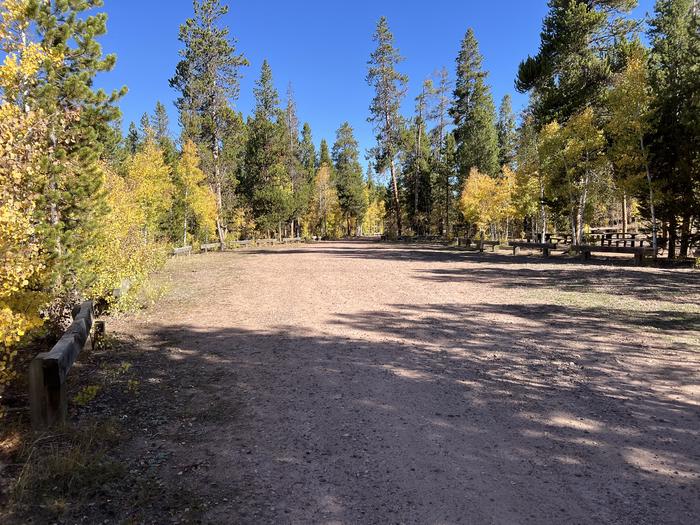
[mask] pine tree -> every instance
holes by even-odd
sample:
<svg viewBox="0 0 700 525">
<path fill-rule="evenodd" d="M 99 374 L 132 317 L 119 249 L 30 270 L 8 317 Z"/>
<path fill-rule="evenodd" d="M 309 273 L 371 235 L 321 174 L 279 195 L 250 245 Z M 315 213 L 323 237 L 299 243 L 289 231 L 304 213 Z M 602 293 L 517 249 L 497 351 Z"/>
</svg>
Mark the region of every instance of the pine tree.
<svg viewBox="0 0 700 525">
<path fill-rule="evenodd" d="M 371 104 L 369 122 L 373 123 L 377 134 L 377 146 L 374 153 L 377 172 L 383 172 L 388 168 L 390 172 L 394 209 L 398 236 L 402 235 L 401 201 L 399 191 L 398 171 L 396 167 L 396 156 L 399 152 L 403 123 L 400 113 L 401 102 L 406 93 L 407 76 L 398 72 L 395 67 L 403 60 L 398 51 L 394 46 L 394 40 L 386 18 L 382 16 L 378 23 L 373 39 L 377 46 L 370 58 L 367 82 L 375 89 L 375 95 Z"/>
<path fill-rule="evenodd" d="M 329 148 L 326 139 L 322 139 L 320 145 L 320 149 L 318 163 L 318 167 L 326 165 L 331 169 L 333 165 Z"/>
<path fill-rule="evenodd" d="M 562 124 L 591 104 L 598 103 L 612 74 L 609 58 L 612 47 L 627 35 L 633 27 L 633 22 L 624 20 L 621 15 L 627 12 L 636 4 L 636 0 L 549 0 L 549 11 L 543 23 L 539 53 L 533 57 L 529 57 L 520 64 L 515 87 L 521 92 L 537 91 L 533 112 L 539 128 L 555 119 Z"/>
<path fill-rule="evenodd" d="M 239 90 L 240 69 L 249 64 L 244 55 L 236 53 L 236 41 L 230 37 L 229 28 L 220 26 L 220 21 L 229 11 L 228 6 L 222 6 L 219 0 L 193 0 L 194 16 L 186 21 L 180 28 L 179 40 L 185 45 L 180 53 L 181 59 L 176 68 L 176 74 L 170 81 L 170 85 L 181 93 L 177 103 L 185 137 L 193 140 L 211 156 L 211 166 L 207 175 L 217 197 L 217 231 L 221 243 L 225 241 L 227 229 L 224 219 L 224 185 L 229 176 L 223 169 L 221 155 L 226 125 L 230 115 L 230 103 L 238 98 Z"/>
<path fill-rule="evenodd" d="M 127 151 L 130 155 L 134 155 L 137 151 L 140 143 L 140 138 L 138 129 L 135 123 L 131 122 L 129 126 L 128 132 L 125 141 L 125 146 Z"/>
<path fill-rule="evenodd" d="M 271 121 L 279 117 L 279 96 L 278 92 L 274 86 L 271 68 L 267 60 L 264 60 L 261 69 L 260 77 L 253 90 L 256 101 L 255 114 L 256 119 Z"/>
<path fill-rule="evenodd" d="M 37 208 L 38 225 L 37 233 L 46 243 L 45 249 L 50 255 L 50 295 L 56 299 L 54 313 L 61 314 L 80 294 L 91 280 L 90 259 L 91 248 L 98 242 L 99 230 L 97 225 L 106 211 L 106 203 L 101 187 L 103 176 L 100 161 L 105 155 L 105 145 L 118 143 L 116 125 L 120 116 L 116 103 L 126 92 L 126 88 L 108 94 L 93 87 L 96 74 L 112 70 L 116 62 L 115 55 L 104 55 L 98 39 L 106 33 L 107 16 L 103 13 L 88 14 L 89 10 L 102 6 L 100 0 L 77 0 L 70 2 L 32 2 L 24 4 L 24 20 L 32 30 L 23 33 L 22 40 L 40 47 L 46 59 L 37 64 L 32 82 L 24 83 L 15 100 L 27 111 L 40 110 L 51 124 L 47 137 L 47 156 L 43 165 L 46 170 L 46 186 L 40 190 L 41 199 Z M 61 50 L 60 54 L 46 56 L 46 50 Z M 13 53 L 12 44 L 7 41 L 4 51 Z"/>
<path fill-rule="evenodd" d="M 300 160 L 299 123 L 292 85 L 290 82 L 287 91 L 287 101 L 284 113 L 284 123 L 286 138 L 286 144 L 285 153 L 287 172 L 292 185 L 291 217 L 292 221 L 291 228 L 293 237 L 300 233 L 298 226 L 308 203 L 308 193 L 307 178 Z"/>
<path fill-rule="evenodd" d="M 432 202 L 431 187 L 430 144 L 427 135 L 427 122 L 430 116 L 428 105 L 430 96 L 434 89 L 432 80 L 428 79 L 424 82 L 422 90 L 416 98 L 415 115 L 412 125 L 404 137 L 403 172 L 403 178 L 405 186 L 406 208 L 414 233 L 425 234 L 429 225 L 430 210 Z"/>
<path fill-rule="evenodd" d="M 436 124 L 431 132 L 433 150 L 432 154 L 431 193 L 431 216 L 435 217 L 430 222 L 436 225 L 437 229 L 441 234 L 448 235 L 450 222 L 450 207 L 452 203 L 452 177 L 456 169 L 454 135 L 447 132 L 451 102 L 451 83 L 447 69 L 443 67 L 439 74 L 439 81 L 430 94 L 431 106 L 429 118 Z"/>
<path fill-rule="evenodd" d="M 505 95 L 502 100 L 499 110 L 499 115 L 497 125 L 499 152 L 499 166 L 506 166 L 511 169 L 515 169 L 515 150 L 517 137 L 516 128 L 516 120 L 512 110 L 512 104 L 510 95 Z"/>
<path fill-rule="evenodd" d="M 439 81 L 429 93 L 431 110 L 429 112 L 429 120 L 435 122 L 435 126 L 433 130 L 433 147 L 438 157 L 443 148 L 447 133 L 448 120 L 451 101 L 450 93 L 451 85 L 447 69 L 443 67 L 439 74 Z"/>
<path fill-rule="evenodd" d="M 302 137 L 299 149 L 299 158 L 306 175 L 307 181 L 311 181 L 314 177 L 316 166 L 316 157 L 315 146 L 313 142 L 312 132 L 309 123 L 304 123 L 302 130 Z"/>
<path fill-rule="evenodd" d="M 154 132 L 155 139 L 160 143 L 165 140 L 170 138 L 169 119 L 165 106 L 159 101 L 157 101 L 154 113 L 151 121 Z"/>
<path fill-rule="evenodd" d="M 670 258 L 675 257 L 676 241 L 680 237 L 680 256 L 687 256 L 693 223 L 700 218 L 700 133 L 700 17 L 700 9 L 694 0 L 658 0 L 655 7 L 655 15 L 651 22 L 650 81 L 654 96 L 652 107 L 653 130 L 650 143 L 651 174 L 661 188 L 658 214 L 668 225 L 668 253 Z"/>
<path fill-rule="evenodd" d="M 279 108 L 279 94 L 274 86 L 271 68 L 266 60 L 262 64 L 261 72 L 254 89 L 256 104 L 253 118 L 248 122 L 248 139 L 246 148 L 244 176 L 241 181 L 241 190 L 250 204 L 257 223 L 266 231 L 273 231 L 278 228 L 281 236 L 281 225 L 294 215 L 293 189 L 288 170 L 287 154 L 288 148 L 288 133 L 283 112 Z"/>
<path fill-rule="evenodd" d="M 170 135 L 169 122 L 169 118 L 165 107 L 159 100 L 156 104 L 153 115 L 149 117 L 149 125 L 154 139 L 162 151 L 166 162 L 170 166 L 174 169 L 177 162 L 178 153 L 175 144 Z"/>
<path fill-rule="evenodd" d="M 485 82 L 487 74 L 482 68 L 482 58 L 473 32 L 470 28 L 463 39 L 457 61 L 456 82 L 454 94 L 455 99 L 450 113 L 454 120 L 459 170 L 459 184 L 463 185 L 472 168 L 476 168 L 479 172 L 493 176 L 498 173 L 498 139 L 495 124 L 495 109 L 490 89 Z"/>
<path fill-rule="evenodd" d="M 144 112 L 140 120 L 140 133 L 143 138 L 144 142 L 153 141 L 155 140 L 155 134 L 154 129 L 151 124 L 151 119 L 148 113 Z"/>
<path fill-rule="evenodd" d="M 361 224 L 366 210 L 366 202 L 364 192 L 364 184 L 361 166 L 359 160 L 359 145 L 354 136 L 353 130 L 349 123 L 345 121 L 338 130 L 332 152 L 335 170 L 335 183 L 340 209 L 345 218 L 347 228 L 346 233 L 350 237 L 352 224 Z"/>
</svg>

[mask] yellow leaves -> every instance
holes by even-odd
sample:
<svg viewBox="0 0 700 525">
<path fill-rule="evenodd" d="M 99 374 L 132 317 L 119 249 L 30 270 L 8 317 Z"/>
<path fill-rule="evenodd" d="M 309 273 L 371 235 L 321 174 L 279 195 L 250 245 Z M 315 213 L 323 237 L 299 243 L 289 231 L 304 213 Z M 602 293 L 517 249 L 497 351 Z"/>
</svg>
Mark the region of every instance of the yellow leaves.
<svg viewBox="0 0 700 525">
<path fill-rule="evenodd" d="M 30 289 L 31 282 L 40 280 L 45 267 L 33 220 L 38 190 L 41 184 L 39 161 L 42 152 L 40 138 L 46 124 L 37 113 L 26 114 L 10 104 L 0 102 L 0 385 L 7 383 L 12 376 L 11 365 L 16 352 L 13 348 L 27 332 L 41 325 L 38 312 L 45 299 L 43 295 Z"/>
<path fill-rule="evenodd" d="M 325 237 L 338 237 L 342 234 L 344 227 L 342 214 L 339 203 L 336 189 L 331 180 L 331 171 L 329 166 L 324 163 L 319 169 L 316 175 L 313 189 L 312 198 L 306 220 L 310 223 L 312 231 Z"/>
<path fill-rule="evenodd" d="M 131 197 L 139 206 L 144 215 L 143 226 L 147 239 L 155 234 L 159 225 L 171 207 L 174 191 L 174 186 L 170 178 L 170 169 L 166 164 L 162 152 L 155 143 L 148 141 L 141 152 L 137 153 L 128 164 L 127 183 Z"/>
<path fill-rule="evenodd" d="M 188 219 L 193 217 L 201 233 L 212 236 L 216 231 L 217 207 L 216 197 L 206 182 L 206 176 L 200 168 L 200 161 L 196 146 L 191 140 L 184 144 L 182 155 L 178 163 L 177 172 L 184 196 L 185 212 Z"/>
<path fill-rule="evenodd" d="M 507 219 L 512 218 L 516 212 L 513 203 L 513 196 L 516 186 L 515 173 L 505 166 L 501 177 L 496 178 L 480 173 L 476 168 L 472 168 L 463 190 L 460 200 L 460 209 L 466 220 L 476 225 L 481 232 L 485 232 L 489 227 Z"/>
<path fill-rule="evenodd" d="M 381 198 L 373 198 L 370 192 L 369 187 L 365 186 L 364 191 L 366 200 L 368 204 L 366 212 L 363 219 L 362 228 L 363 233 L 367 235 L 384 234 L 384 221 L 386 214 L 386 209 L 384 200 Z"/>
<path fill-rule="evenodd" d="M 6 100 L 19 100 L 32 87 L 36 84 L 44 67 L 52 63 L 59 63 L 64 57 L 58 48 L 44 48 L 41 43 L 31 40 L 29 8 L 31 3 L 27 0 L 5 0 L 0 2 L 0 48 L 4 53 L 4 58 L 0 66 L 0 90 Z"/>
<path fill-rule="evenodd" d="M 92 263 L 88 270 L 92 279 L 92 284 L 87 292 L 88 297 L 103 298 L 114 302 L 113 290 L 121 288 L 127 281 L 135 291 L 149 274 L 160 266 L 165 257 L 166 249 L 163 244 L 144 239 L 143 230 L 147 220 L 146 214 L 138 200 L 134 199 L 134 192 L 138 189 L 134 180 L 129 178 L 124 178 L 106 169 L 103 187 L 106 194 L 109 211 L 98 228 L 103 234 L 98 243 L 93 247 L 89 257 Z"/>
</svg>

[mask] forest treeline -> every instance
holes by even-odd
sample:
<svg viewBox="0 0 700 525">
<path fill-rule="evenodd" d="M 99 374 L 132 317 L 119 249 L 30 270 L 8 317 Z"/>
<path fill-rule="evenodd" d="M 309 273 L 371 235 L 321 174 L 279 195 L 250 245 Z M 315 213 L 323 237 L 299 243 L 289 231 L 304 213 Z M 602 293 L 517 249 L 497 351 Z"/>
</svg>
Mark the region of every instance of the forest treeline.
<svg viewBox="0 0 700 525">
<path fill-rule="evenodd" d="M 475 34 L 468 29 L 459 49 L 454 74 L 444 66 L 421 84 L 412 115 L 404 115 L 409 82 L 386 17 L 378 20 L 365 81 L 375 90 L 367 112 L 376 132 L 376 144 L 367 154 L 369 169 L 364 175 L 359 146 L 350 122 L 342 123 L 330 141 L 322 140 L 317 151 L 311 127 L 298 116 L 291 86 L 281 99 L 268 61 L 263 63 L 255 85 L 255 109 L 247 116 L 236 109 L 242 72 L 250 65 L 223 21 L 229 9 L 219 0 L 193 0 L 193 15 L 180 26 L 180 59 L 169 83 L 178 95 L 179 135 L 173 138 L 166 108 L 160 102 L 123 134 L 119 103 L 127 88 L 108 93 L 94 87 L 95 75 L 113 70 L 117 57 L 104 53 L 99 43 L 108 26 L 101 0 L 0 0 L 0 201 L 0 345 L 0 385 L 10 377 L 11 362 L 26 333 L 42 326 L 47 334 L 56 333 L 76 300 L 93 297 L 107 307 L 125 307 L 143 295 L 149 274 L 161 266 L 172 246 L 254 237 L 293 236 L 332 238 L 356 235 L 483 235 L 500 238 L 555 229 L 571 232 L 575 243 L 583 240 L 588 225 L 641 218 L 673 255 L 678 240 L 682 257 L 696 241 L 700 214 L 699 81 L 698 2 L 694 0 L 659 0 L 649 23 L 629 18 L 634 0 L 550 0 L 539 52 L 521 63 L 514 87 L 530 96 L 530 104 L 517 119 L 507 95 L 496 109 Z"/>
</svg>

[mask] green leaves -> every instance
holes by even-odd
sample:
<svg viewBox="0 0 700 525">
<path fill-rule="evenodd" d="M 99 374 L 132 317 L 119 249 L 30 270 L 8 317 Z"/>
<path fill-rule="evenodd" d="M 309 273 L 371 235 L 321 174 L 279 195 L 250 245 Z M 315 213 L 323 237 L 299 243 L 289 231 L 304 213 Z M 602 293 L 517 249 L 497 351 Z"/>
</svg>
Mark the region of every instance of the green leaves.
<svg viewBox="0 0 700 525">
<path fill-rule="evenodd" d="M 456 82 L 453 105 L 450 110 L 456 128 L 454 132 L 457 145 L 457 160 L 459 168 L 460 185 L 463 185 L 472 168 L 476 168 L 480 172 L 494 176 L 499 172 L 498 153 L 498 137 L 495 125 L 495 109 L 490 89 L 485 82 L 488 73 L 482 70 L 482 58 L 473 32 L 470 28 L 464 37 L 457 60 Z"/>
</svg>

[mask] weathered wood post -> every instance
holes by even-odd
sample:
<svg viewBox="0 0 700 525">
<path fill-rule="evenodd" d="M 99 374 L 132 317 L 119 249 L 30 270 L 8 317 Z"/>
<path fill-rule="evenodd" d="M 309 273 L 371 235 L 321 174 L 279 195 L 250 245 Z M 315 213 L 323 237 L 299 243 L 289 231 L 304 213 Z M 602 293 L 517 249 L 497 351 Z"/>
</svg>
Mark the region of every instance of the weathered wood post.
<svg viewBox="0 0 700 525">
<path fill-rule="evenodd" d="M 67 375 L 70 369 L 88 340 L 93 325 L 94 317 L 93 305 L 92 301 L 88 301 L 73 310 L 74 321 L 62 337 L 50 352 L 38 354 L 29 366 L 29 390 L 30 412 L 32 425 L 35 430 L 41 430 L 66 423 L 67 414 L 67 396 L 65 383 Z"/>
</svg>

